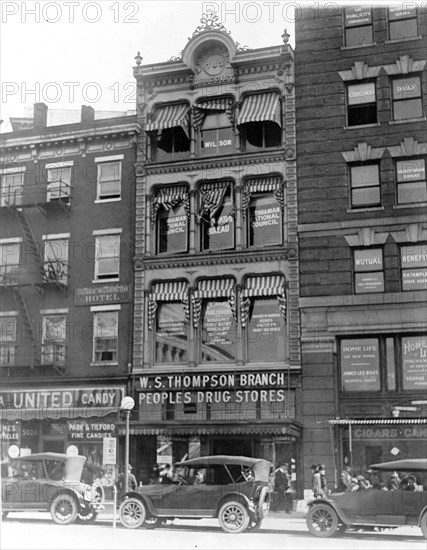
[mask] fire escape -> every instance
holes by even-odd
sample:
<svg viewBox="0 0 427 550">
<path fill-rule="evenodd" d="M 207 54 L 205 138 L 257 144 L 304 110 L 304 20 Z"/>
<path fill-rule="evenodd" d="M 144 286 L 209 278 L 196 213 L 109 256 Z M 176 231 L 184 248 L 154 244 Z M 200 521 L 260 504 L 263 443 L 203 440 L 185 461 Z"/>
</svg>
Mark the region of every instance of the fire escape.
<svg viewBox="0 0 427 550">
<path fill-rule="evenodd" d="M 60 179 L 48 183 L 46 187 L 39 186 L 9 187 L 2 187 L 0 210 L 6 209 L 18 220 L 23 238 L 18 256 L 22 256 L 22 248 L 26 249 L 23 263 L 21 259 L 12 263 L 1 263 L 0 268 L 0 288 L 11 290 L 19 315 L 23 345 L 17 347 L 16 342 L 1 342 L 0 357 L 0 367 L 28 367 L 32 369 L 43 367 L 53 369 L 63 375 L 66 370 L 66 351 L 65 342 L 56 339 L 38 338 L 29 314 L 27 302 L 31 300 L 31 288 L 42 297 L 46 290 L 55 290 L 66 295 L 68 291 L 68 259 L 57 258 L 44 254 L 35 237 L 27 216 L 25 212 L 36 207 L 46 218 L 58 208 L 70 216 L 70 185 Z"/>
</svg>

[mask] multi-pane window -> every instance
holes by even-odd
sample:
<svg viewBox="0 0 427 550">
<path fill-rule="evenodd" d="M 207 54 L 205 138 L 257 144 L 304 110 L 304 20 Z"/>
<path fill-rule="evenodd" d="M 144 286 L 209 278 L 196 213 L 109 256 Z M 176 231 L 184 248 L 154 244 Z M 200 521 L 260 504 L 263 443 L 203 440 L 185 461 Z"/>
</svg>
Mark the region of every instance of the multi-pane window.
<svg viewBox="0 0 427 550">
<path fill-rule="evenodd" d="M 42 339 L 42 364 L 58 364 L 63 365 L 65 361 L 65 354 L 66 348 L 65 344 L 66 340 L 66 314 L 52 314 L 43 316 Z"/>
<path fill-rule="evenodd" d="M 421 80 L 420 76 L 410 76 L 412 77 L 396 78 L 392 80 L 393 115 L 393 119 L 397 121 L 402 120 L 420 118 L 423 116 L 421 85 Z"/>
<path fill-rule="evenodd" d="M 347 47 L 368 45 L 373 43 L 373 34 L 372 11 L 370 7 L 353 7 L 344 9 L 344 21 L 345 43 Z"/>
<path fill-rule="evenodd" d="M 402 289 L 403 291 L 416 290 L 427 290 L 427 245 L 415 243 L 411 245 L 406 245 L 401 247 L 401 273 Z"/>
<path fill-rule="evenodd" d="M 94 354 L 93 358 L 95 363 L 109 363 L 118 361 L 118 311 L 99 311 L 94 313 Z"/>
<path fill-rule="evenodd" d="M 168 128 L 158 133 L 154 134 L 154 160 L 156 161 L 167 160 L 171 155 L 175 155 L 179 153 L 184 153 L 189 151 L 190 141 L 188 136 L 180 126 L 172 128 Z"/>
<path fill-rule="evenodd" d="M 9 173 L 0 173 L 0 206 L 15 205 L 22 205 L 23 190 L 25 171 L 14 171 Z"/>
<path fill-rule="evenodd" d="M 351 201 L 351 207 L 355 208 L 377 206 L 381 204 L 380 191 L 380 165 L 376 163 L 374 164 L 363 164 L 350 166 Z"/>
<path fill-rule="evenodd" d="M 95 280 L 104 280 L 117 279 L 119 276 L 120 250 L 120 234 L 110 234 L 108 235 L 97 235 L 95 238 Z"/>
<path fill-rule="evenodd" d="M 221 154 L 221 155 L 231 153 L 234 151 L 234 134 L 231 122 L 229 117 L 225 111 L 215 111 L 211 114 L 206 115 L 201 128 L 201 155 L 206 156 Z"/>
<path fill-rule="evenodd" d="M 51 202 L 60 200 L 64 202 L 69 202 L 71 186 L 71 174 L 72 166 L 56 166 L 47 167 L 47 201 Z"/>
<path fill-rule="evenodd" d="M 106 162 L 102 162 L 98 163 L 97 186 L 97 200 L 119 199 L 121 196 L 121 161 Z"/>
<path fill-rule="evenodd" d="M 376 91 L 375 82 L 364 82 L 356 84 L 351 84 L 347 85 L 347 119 L 348 126 L 353 126 L 369 124 L 373 124 L 377 122 L 377 114 Z"/>
<path fill-rule="evenodd" d="M 13 242 L 0 242 L 0 281 L 12 283 L 19 272 L 20 252 L 21 243 L 15 239 Z"/>
<path fill-rule="evenodd" d="M 8 316 L 4 317 L 0 317 L 0 367 L 14 366 L 15 362 L 16 332 L 16 317 L 12 316 Z"/>
<path fill-rule="evenodd" d="M 68 254 L 69 242 L 68 237 L 64 239 L 50 239 L 45 241 L 44 270 L 44 274 L 45 282 L 58 282 L 63 284 L 67 284 L 68 266 Z"/>
<path fill-rule="evenodd" d="M 427 192 L 426 179 L 425 158 L 417 158 L 396 161 L 397 200 L 398 204 L 411 204 L 423 202 L 427 202 Z"/>
<path fill-rule="evenodd" d="M 412 6 L 408 3 L 395 7 L 388 8 L 388 18 L 389 40 L 402 40 L 417 37 L 418 35 L 417 12 L 416 6 L 412 5 Z"/>
<path fill-rule="evenodd" d="M 425 393 L 427 386 L 427 335 L 422 333 L 417 335 L 387 335 L 374 337 L 370 335 L 366 337 L 344 339 L 340 341 L 340 369 L 341 391 L 345 392 L 418 391 Z"/>
<path fill-rule="evenodd" d="M 187 362 L 188 330 L 188 321 L 187 321 L 183 303 L 179 302 L 159 302 L 157 306 L 155 329 L 155 345 L 154 360 L 156 364 L 181 364 Z"/>
<path fill-rule="evenodd" d="M 384 292 L 384 275 L 383 252 L 382 248 L 363 248 L 365 249 L 354 250 L 354 281 L 355 293 L 358 294 L 380 292 Z"/>
<path fill-rule="evenodd" d="M 282 244 L 283 233 L 282 210 L 280 205 L 272 193 L 268 194 L 260 194 L 252 195 L 249 205 L 248 220 L 248 230 L 247 241 L 249 246 L 257 246 L 278 244 Z"/>
<path fill-rule="evenodd" d="M 284 359 L 285 348 L 284 346 L 285 338 L 284 329 L 285 325 L 283 316 L 279 308 L 278 302 L 275 297 L 256 297 L 251 298 L 249 309 L 247 332 L 247 358 L 248 362 L 272 362 Z"/>
<path fill-rule="evenodd" d="M 280 146 L 282 131 L 278 125 L 272 122 L 265 121 L 263 122 L 251 122 L 244 125 L 244 129 L 242 132 L 242 136 L 245 143 L 245 149 L 248 151 Z"/>
<path fill-rule="evenodd" d="M 152 114 L 152 119 L 147 122 L 146 128 L 152 150 L 152 156 L 151 160 L 156 161 L 169 160 L 172 158 L 181 158 L 187 156 L 190 148 L 190 119 L 189 115 L 190 109 L 189 105 L 185 103 L 177 103 L 179 104 L 159 105 Z"/>
</svg>

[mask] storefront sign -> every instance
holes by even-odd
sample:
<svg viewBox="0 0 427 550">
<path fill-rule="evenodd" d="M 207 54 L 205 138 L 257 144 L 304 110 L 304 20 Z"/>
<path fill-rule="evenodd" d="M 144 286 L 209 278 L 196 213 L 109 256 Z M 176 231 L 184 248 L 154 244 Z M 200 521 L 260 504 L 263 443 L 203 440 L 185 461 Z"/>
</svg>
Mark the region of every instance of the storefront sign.
<svg viewBox="0 0 427 550">
<path fill-rule="evenodd" d="M 356 339 L 352 340 L 343 340 L 341 343 L 341 386 L 343 391 L 379 391 L 380 387 L 379 366 L 379 344 L 378 339 Z"/>
<path fill-rule="evenodd" d="M 68 421 L 68 429 L 69 439 L 74 440 L 100 440 L 110 436 L 114 433 L 116 424 L 105 421 L 91 422 L 78 419 L 77 421 Z"/>
<path fill-rule="evenodd" d="M 412 336 L 410 337 L 403 337 L 401 342 L 402 348 L 402 360 L 403 382 L 403 386 L 405 390 L 411 389 L 416 390 L 427 390 L 427 336 Z"/>
<path fill-rule="evenodd" d="M 124 388 L 113 388 L 109 387 L 91 388 L 54 388 L 30 390 L 9 390 L 0 392 L 0 410 L 5 409 L 51 409 L 93 408 L 118 407 L 123 396 L 124 392 Z"/>
<path fill-rule="evenodd" d="M 354 427 L 352 431 L 352 437 L 357 440 L 387 440 L 410 439 L 418 439 L 425 440 L 427 437 L 427 426 L 408 426 L 388 427 L 384 425 L 380 425 L 372 427 Z"/>
<path fill-rule="evenodd" d="M 371 24 L 372 20 L 372 15 L 370 9 L 365 7 L 357 7 L 353 8 L 345 8 L 345 23 L 346 27 L 350 27 L 362 25 Z"/>
<path fill-rule="evenodd" d="M 19 446 L 20 436 L 20 422 L 16 423 L 17 422 L 2 422 L 0 425 L 0 441 L 4 441 L 17 443 Z"/>
<path fill-rule="evenodd" d="M 76 288 L 75 291 L 75 306 L 98 304 L 119 303 L 131 301 L 131 288 L 129 284 L 106 284 L 102 285 L 97 285 L 92 287 Z"/>
<path fill-rule="evenodd" d="M 113 437 L 105 437 L 103 440 L 103 464 L 115 465 L 117 461 L 117 438 Z"/>
<path fill-rule="evenodd" d="M 139 377 L 139 404 L 153 405 L 167 403 L 171 404 L 184 403 L 216 403 L 283 402 L 287 399 L 288 393 L 286 389 L 287 383 L 287 374 L 283 372 L 269 372 L 266 373 L 214 374 L 157 376 L 151 377 L 145 376 Z"/>
</svg>

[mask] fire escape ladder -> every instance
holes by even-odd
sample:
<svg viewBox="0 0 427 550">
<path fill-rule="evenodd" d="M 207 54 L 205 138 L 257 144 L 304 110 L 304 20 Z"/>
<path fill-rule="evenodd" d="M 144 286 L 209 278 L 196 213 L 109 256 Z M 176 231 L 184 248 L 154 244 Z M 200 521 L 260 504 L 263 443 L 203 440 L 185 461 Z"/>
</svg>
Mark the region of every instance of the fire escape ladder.
<svg viewBox="0 0 427 550">
<path fill-rule="evenodd" d="M 26 344 L 28 341 L 31 346 L 31 368 L 33 368 L 37 360 L 36 359 L 37 356 L 36 351 L 36 339 L 32 324 L 31 323 L 27 307 L 23 296 L 21 290 L 20 286 L 16 286 L 12 288 L 14 296 L 15 301 L 17 305 L 23 325 L 23 340 Z"/>
<path fill-rule="evenodd" d="M 15 211 L 25 237 L 25 241 L 29 248 L 29 251 L 33 254 L 37 268 L 42 277 L 42 280 L 44 280 L 45 273 L 44 272 L 44 264 L 43 257 L 30 225 L 24 213 L 21 209 L 16 209 Z"/>
</svg>

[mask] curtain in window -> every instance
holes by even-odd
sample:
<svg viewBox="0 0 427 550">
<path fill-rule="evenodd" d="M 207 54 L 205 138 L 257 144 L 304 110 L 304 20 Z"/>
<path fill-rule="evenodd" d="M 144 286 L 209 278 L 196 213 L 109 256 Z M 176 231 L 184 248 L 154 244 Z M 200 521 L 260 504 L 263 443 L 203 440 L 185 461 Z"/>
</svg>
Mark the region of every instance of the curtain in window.
<svg viewBox="0 0 427 550">
<path fill-rule="evenodd" d="M 189 127 L 190 123 L 189 118 L 190 109 L 188 104 L 178 104 L 176 105 L 170 105 L 159 107 L 154 114 L 154 120 L 146 124 L 146 132 L 157 130 L 161 132 L 164 129 L 177 127 L 181 127 L 187 136 L 189 138 Z"/>
<path fill-rule="evenodd" d="M 282 176 L 270 176 L 268 177 L 251 178 L 246 181 L 242 195 L 242 212 L 244 216 L 248 208 L 251 196 L 254 193 L 272 193 L 282 209 L 284 208 L 284 188 Z"/>
<path fill-rule="evenodd" d="M 270 276 L 250 277 L 246 280 L 241 296 L 241 324 L 243 328 L 247 326 L 251 297 L 270 296 L 276 296 L 277 298 L 279 310 L 286 321 L 286 301 L 285 280 L 283 276 L 279 275 L 268 275 Z"/>
<path fill-rule="evenodd" d="M 202 299 L 219 298 L 227 298 L 234 317 L 236 319 L 235 294 L 235 284 L 233 279 L 214 279 L 212 280 L 203 280 L 198 282 L 197 288 L 193 294 L 193 325 L 196 329 L 199 324 L 202 306 Z"/>
<path fill-rule="evenodd" d="M 185 281 L 175 281 L 173 282 L 163 282 L 154 284 L 149 295 L 148 304 L 148 327 L 150 331 L 152 329 L 158 302 L 161 301 L 177 301 L 182 302 L 187 322 L 189 319 L 188 283 Z"/>
<path fill-rule="evenodd" d="M 214 98 L 201 100 L 193 107 L 193 124 L 195 128 L 200 128 L 206 115 L 207 115 L 209 111 L 225 111 L 231 123 L 233 123 L 234 117 L 234 104 L 233 99 L 229 98 Z"/>
<path fill-rule="evenodd" d="M 190 208 L 188 188 L 183 185 L 176 185 L 178 186 L 162 188 L 157 191 L 153 199 L 151 211 L 151 225 L 154 226 L 159 208 L 162 207 L 167 211 L 182 203 L 188 216 L 190 213 Z"/>
</svg>

